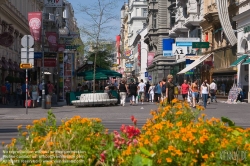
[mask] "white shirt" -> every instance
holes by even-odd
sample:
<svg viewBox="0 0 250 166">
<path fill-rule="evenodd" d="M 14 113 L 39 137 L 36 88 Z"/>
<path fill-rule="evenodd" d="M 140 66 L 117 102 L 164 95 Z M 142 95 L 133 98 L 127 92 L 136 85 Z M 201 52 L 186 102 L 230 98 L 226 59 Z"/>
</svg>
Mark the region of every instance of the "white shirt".
<svg viewBox="0 0 250 166">
<path fill-rule="evenodd" d="M 202 84 L 201 89 L 202 87 L 202 92 L 200 93 L 204 94 L 208 94 L 208 87 L 207 86 L 203 86 Z"/>
<path fill-rule="evenodd" d="M 144 92 L 145 91 L 144 87 L 145 89 L 146 84 L 141 82 L 142 83 L 139 83 L 138 87 L 140 88 L 139 91 L 140 92 Z"/>
<path fill-rule="evenodd" d="M 210 89 L 212 89 L 217 90 L 217 86 L 213 81 L 210 85 Z"/>
<path fill-rule="evenodd" d="M 150 94 L 154 94 L 154 90 L 155 86 L 150 86 L 149 91 Z"/>
</svg>

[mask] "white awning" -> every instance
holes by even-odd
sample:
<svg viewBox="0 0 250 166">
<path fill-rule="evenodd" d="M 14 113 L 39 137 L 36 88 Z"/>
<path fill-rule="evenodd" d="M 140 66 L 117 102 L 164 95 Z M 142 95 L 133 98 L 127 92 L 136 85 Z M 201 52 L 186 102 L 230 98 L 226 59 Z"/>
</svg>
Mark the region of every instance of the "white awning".
<svg viewBox="0 0 250 166">
<path fill-rule="evenodd" d="M 184 74 L 197 66 L 204 61 L 214 53 L 211 53 L 206 55 L 200 57 L 200 58 L 196 60 L 192 63 L 190 64 L 185 68 L 178 73 L 177 72 L 178 76 L 180 74 Z"/>
<path fill-rule="evenodd" d="M 228 0 L 216 0 L 216 1 L 218 12 L 220 22 L 226 36 L 231 45 L 234 46 L 237 42 L 237 38 L 232 27 L 230 20 L 230 18 L 228 10 Z"/>
</svg>

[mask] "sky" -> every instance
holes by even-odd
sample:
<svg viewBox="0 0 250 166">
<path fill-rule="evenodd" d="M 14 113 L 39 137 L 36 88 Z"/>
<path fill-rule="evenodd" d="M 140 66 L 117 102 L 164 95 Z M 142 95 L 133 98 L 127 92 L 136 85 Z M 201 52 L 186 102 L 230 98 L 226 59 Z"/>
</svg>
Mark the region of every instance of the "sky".
<svg viewBox="0 0 250 166">
<path fill-rule="evenodd" d="M 111 22 L 112 26 L 116 27 L 115 28 L 114 30 L 110 31 L 110 33 L 106 36 L 114 41 L 116 40 L 116 35 L 119 35 L 120 29 L 120 12 L 122 5 L 123 7 L 124 2 L 127 2 L 127 0 L 114 0 L 112 1 L 116 1 L 117 5 L 117 9 L 116 7 L 113 12 L 114 14 L 119 16 L 119 19 L 116 20 Z M 97 3 L 97 0 L 67 0 L 72 4 L 74 11 L 75 17 L 77 20 L 78 25 L 80 28 L 82 24 L 83 25 L 86 20 L 83 19 L 83 17 L 84 17 L 82 13 L 80 13 L 79 8 L 79 4 L 83 5 L 87 5 L 88 6 L 92 1 L 92 3 L 96 1 Z M 107 1 L 109 0 L 105 0 L 103 1 Z"/>
</svg>

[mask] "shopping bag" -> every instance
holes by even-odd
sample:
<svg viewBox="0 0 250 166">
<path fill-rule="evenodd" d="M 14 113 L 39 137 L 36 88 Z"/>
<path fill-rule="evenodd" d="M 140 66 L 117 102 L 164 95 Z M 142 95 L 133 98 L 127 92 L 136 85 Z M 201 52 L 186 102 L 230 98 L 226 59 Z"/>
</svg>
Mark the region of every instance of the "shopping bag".
<svg viewBox="0 0 250 166">
<path fill-rule="evenodd" d="M 32 100 L 27 100 L 27 107 L 30 108 L 32 107 Z M 25 101 L 25 108 L 26 106 L 26 99 Z"/>
</svg>

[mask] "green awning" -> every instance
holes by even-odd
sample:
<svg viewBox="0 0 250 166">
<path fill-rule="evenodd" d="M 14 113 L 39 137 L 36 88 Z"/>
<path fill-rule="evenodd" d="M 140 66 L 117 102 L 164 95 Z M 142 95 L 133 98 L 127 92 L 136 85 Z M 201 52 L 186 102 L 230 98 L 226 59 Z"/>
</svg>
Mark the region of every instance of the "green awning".
<svg viewBox="0 0 250 166">
<path fill-rule="evenodd" d="M 232 63 L 230 67 L 234 67 L 243 62 L 248 56 L 249 55 L 242 55 L 241 57 L 234 62 Z"/>
<path fill-rule="evenodd" d="M 250 58 L 248 59 L 243 63 L 242 64 L 242 65 L 246 65 L 250 64 Z"/>
</svg>

